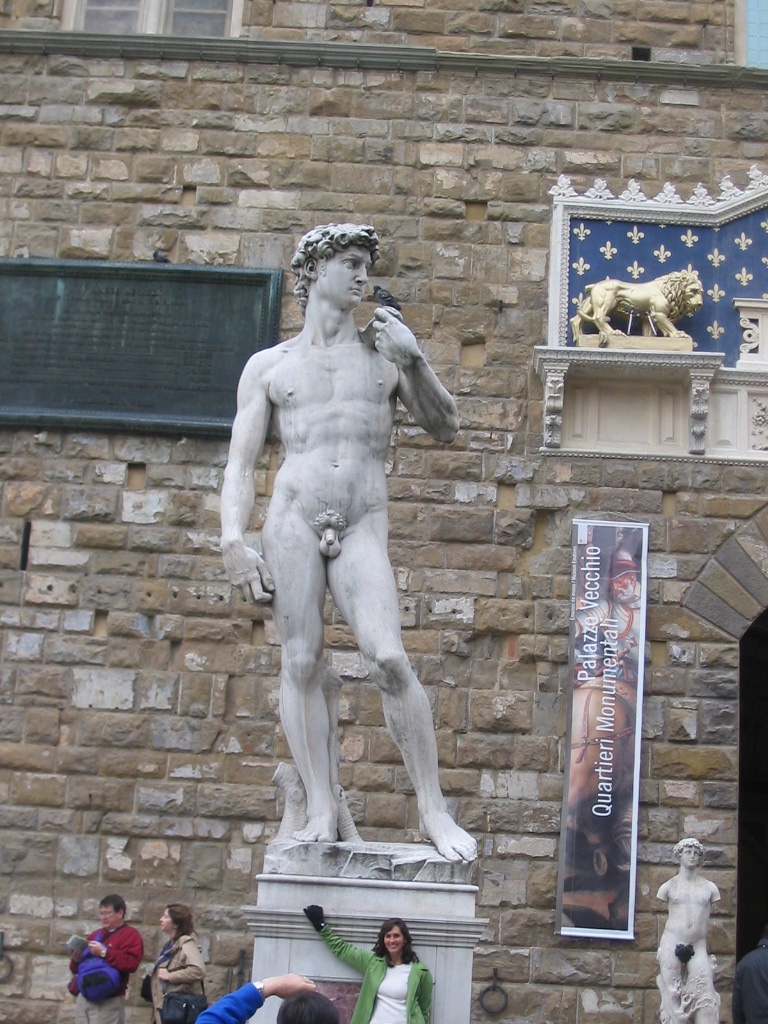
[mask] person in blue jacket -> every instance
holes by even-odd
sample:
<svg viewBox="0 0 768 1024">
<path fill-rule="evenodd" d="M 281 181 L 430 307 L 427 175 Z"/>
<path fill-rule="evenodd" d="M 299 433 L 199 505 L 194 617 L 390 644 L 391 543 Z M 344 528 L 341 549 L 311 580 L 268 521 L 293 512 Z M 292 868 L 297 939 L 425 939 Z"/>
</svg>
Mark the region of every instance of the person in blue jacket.
<svg viewBox="0 0 768 1024">
<path fill-rule="evenodd" d="M 430 1018 L 433 981 L 430 971 L 419 959 L 414 950 L 408 926 L 401 918 L 389 918 L 381 926 L 375 945 L 371 951 L 361 949 L 343 940 L 325 923 L 323 908 L 316 904 L 304 908 L 305 915 L 334 955 L 363 974 L 361 989 L 350 1024 L 428 1024 Z"/>
<path fill-rule="evenodd" d="M 337 1010 L 328 999 L 316 991 L 316 986 L 311 980 L 294 974 L 287 974 L 248 983 L 239 989 L 223 997 L 198 1016 L 196 1024 L 245 1024 L 270 996 L 277 996 L 285 1000 L 278 1011 L 277 1024 L 340 1024 Z"/>
</svg>

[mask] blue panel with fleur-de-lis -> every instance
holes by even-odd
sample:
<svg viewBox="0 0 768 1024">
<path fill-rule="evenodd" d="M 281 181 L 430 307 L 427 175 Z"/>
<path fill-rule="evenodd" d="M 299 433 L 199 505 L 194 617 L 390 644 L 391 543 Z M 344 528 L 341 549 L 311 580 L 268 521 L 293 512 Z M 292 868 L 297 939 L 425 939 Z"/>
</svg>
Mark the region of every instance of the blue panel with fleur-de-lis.
<svg viewBox="0 0 768 1024">
<path fill-rule="evenodd" d="M 697 352 L 725 352 L 725 366 L 734 366 L 739 356 L 739 346 L 742 340 L 738 311 L 732 303 L 735 298 L 768 298 L 768 210 L 763 208 L 718 226 L 658 224 L 640 220 L 607 220 L 574 216 L 570 222 L 568 288 L 570 317 L 586 293 L 585 286 L 607 278 L 628 282 L 647 282 L 671 272 L 687 269 L 697 272 L 703 286 L 703 308 L 675 326 L 692 336 Z"/>
</svg>

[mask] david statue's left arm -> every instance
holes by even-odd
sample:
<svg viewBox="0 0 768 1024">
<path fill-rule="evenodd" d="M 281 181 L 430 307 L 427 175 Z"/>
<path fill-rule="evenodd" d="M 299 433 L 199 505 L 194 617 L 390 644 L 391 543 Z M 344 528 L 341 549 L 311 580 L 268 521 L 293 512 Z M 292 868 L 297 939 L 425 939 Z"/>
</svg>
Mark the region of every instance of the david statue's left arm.
<svg viewBox="0 0 768 1024">
<path fill-rule="evenodd" d="M 397 394 L 416 422 L 436 439 L 446 443 L 453 442 L 459 428 L 459 416 L 454 399 L 440 382 L 421 351 L 414 335 L 397 314 L 386 308 L 378 307 L 375 314 L 375 346 L 378 352 L 392 362 L 398 368 L 399 380 Z"/>
</svg>

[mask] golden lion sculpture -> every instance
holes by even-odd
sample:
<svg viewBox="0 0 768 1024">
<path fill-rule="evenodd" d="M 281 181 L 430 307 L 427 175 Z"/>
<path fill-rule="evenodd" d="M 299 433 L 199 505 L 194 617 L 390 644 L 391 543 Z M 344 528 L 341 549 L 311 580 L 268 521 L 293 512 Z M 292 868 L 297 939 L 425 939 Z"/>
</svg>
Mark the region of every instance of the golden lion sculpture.
<svg viewBox="0 0 768 1024">
<path fill-rule="evenodd" d="M 659 337 L 684 340 L 692 345 L 689 336 L 675 328 L 675 322 L 698 311 L 703 306 L 703 287 L 696 273 L 688 270 L 673 271 L 652 281 L 641 283 L 628 283 L 613 279 L 608 279 L 586 286 L 587 296 L 579 303 L 576 314 L 570 322 L 574 343 L 580 345 L 606 347 L 615 339 L 619 347 L 625 347 L 634 320 L 639 322 L 643 338 Z M 610 326 L 610 317 L 618 318 L 627 325 L 626 334 Z M 583 327 L 589 323 L 597 329 L 597 334 L 584 332 Z"/>
</svg>

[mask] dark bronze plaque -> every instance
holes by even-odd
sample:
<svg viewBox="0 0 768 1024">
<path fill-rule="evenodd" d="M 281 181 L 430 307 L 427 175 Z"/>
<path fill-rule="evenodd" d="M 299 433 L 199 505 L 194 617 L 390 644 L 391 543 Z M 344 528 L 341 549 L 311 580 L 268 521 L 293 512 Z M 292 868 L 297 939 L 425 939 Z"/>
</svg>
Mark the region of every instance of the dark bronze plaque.
<svg viewBox="0 0 768 1024">
<path fill-rule="evenodd" d="M 245 362 L 254 351 L 273 345 L 277 341 L 282 271 L 143 264 L 19 259 L 0 261 L 0 424 L 227 435 L 234 419 L 237 383 Z"/>
</svg>

